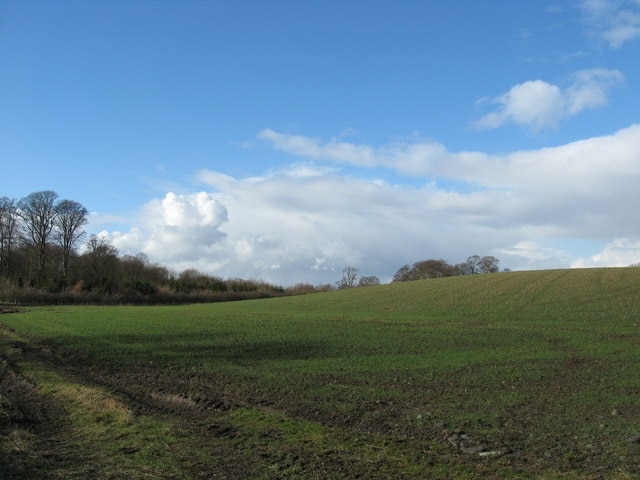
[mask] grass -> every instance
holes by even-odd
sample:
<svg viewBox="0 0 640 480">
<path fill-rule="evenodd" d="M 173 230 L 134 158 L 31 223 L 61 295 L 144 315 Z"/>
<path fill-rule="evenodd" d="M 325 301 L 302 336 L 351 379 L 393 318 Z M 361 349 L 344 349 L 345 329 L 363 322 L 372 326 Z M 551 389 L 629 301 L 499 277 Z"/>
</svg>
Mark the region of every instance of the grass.
<svg viewBox="0 0 640 480">
<path fill-rule="evenodd" d="M 168 478 L 167 474 L 183 479 L 185 472 L 180 466 L 180 456 L 174 454 L 182 449 L 176 447 L 178 440 L 174 430 L 166 423 L 145 415 L 135 415 L 129 407 L 102 388 L 86 385 L 71 378 L 65 378 L 40 361 L 23 361 L 14 346 L 23 343 L 15 334 L 4 332 L 1 351 L 22 373 L 37 384 L 37 389 L 21 396 L 21 401 L 28 403 L 37 412 L 35 425 L 25 426 L 20 423 L 6 425 L 0 440 L 0 453 L 14 460 L 10 465 L 0 464 L 0 474 L 7 474 L 7 478 L 119 478 Z"/>
<path fill-rule="evenodd" d="M 212 469 L 212 456 L 195 446 L 199 444 L 242 460 L 255 478 L 349 478 L 355 470 L 370 478 L 598 478 L 632 478 L 640 469 L 639 447 L 626 441 L 640 429 L 640 268 L 505 273 L 413 282 L 292 297 L 230 303 L 168 307 L 41 307 L 3 316 L 0 320 L 17 332 L 13 344 L 26 338 L 53 351 L 60 364 L 70 357 L 102 373 L 117 391 L 129 391 L 120 384 L 143 382 L 151 375 L 166 398 L 196 399 L 213 395 L 229 400 L 229 408 L 201 421 L 220 424 L 228 434 L 211 437 L 156 415 L 137 415 L 123 399 L 91 384 L 82 384 L 44 364 L 35 367 L 19 363 L 19 352 L 12 352 L 20 371 L 34 379 L 42 390 L 67 405 L 72 433 L 65 442 L 81 437 L 105 448 L 110 458 L 127 445 L 154 446 L 154 438 L 167 438 L 164 449 L 141 447 L 121 465 L 109 464 L 109 469 L 140 467 L 151 475 L 160 464 L 166 478 L 197 478 L 192 471 Z M 464 452 L 481 445 L 485 451 L 500 451 L 494 459 Z M 188 451 L 196 460 L 186 461 Z"/>
</svg>

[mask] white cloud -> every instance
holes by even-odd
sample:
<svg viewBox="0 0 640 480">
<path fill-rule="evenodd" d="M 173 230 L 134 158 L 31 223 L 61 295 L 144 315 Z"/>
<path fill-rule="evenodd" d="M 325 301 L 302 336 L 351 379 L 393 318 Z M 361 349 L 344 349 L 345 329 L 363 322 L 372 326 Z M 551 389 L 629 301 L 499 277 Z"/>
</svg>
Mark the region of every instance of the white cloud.
<svg viewBox="0 0 640 480">
<path fill-rule="evenodd" d="M 640 202 L 640 164 L 636 153 L 640 150 L 640 125 L 632 126 L 608 136 L 596 137 L 556 147 L 493 156 L 478 152 L 450 152 L 442 145 L 429 141 L 400 143 L 379 147 L 345 144 L 344 152 L 363 151 L 372 165 L 385 165 L 400 172 L 412 172 L 426 180 L 422 187 L 395 185 L 343 174 L 333 164 L 351 162 L 361 166 L 360 158 L 318 154 L 311 163 L 309 152 L 300 145 L 312 145 L 311 152 L 323 152 L 327 143 L 297 135 L 291 143 L 288 135 L 271 131 L 268 140 L 276 148 L 306 159 L 283 169 L 248 178 L 236 178 L 209 170 L 199 171 L 196 178 L 209 191 L 187 195 L 169 194 L 146 205 L 139 228 L 111 235 L 112 242 L 124 253 L 146 252 L 150 258 L 176 269 L 196 268 L 225 277 L 257 278 L 286 285 L 304 281 L 314 283 L 334 282 L 347 264 L 359 268 L 362 273 L 388 280 L 401 265 L 429 258 L 443 258 L 455 264 L 473 254 L 498 256 L 502 266 L 514 269 L 548 268 L 584 264 L 589 260 L 577 260 L 566 245 L 573 238 L 597 239 L 600 243 L 637 236 L 637 206 Z M 611 255 L 601 255 L 598 261 L 604 264 L 615 261 Z M 472 187 L 457 188 L 461 183 Z"/>
<path fill-rule="evenodd" d="M 217 228 L 227 220 L 227 213 L 223 206 L 214 198 L 210 194 L 203 192 L 188 196 L 182 195 L 177 195 L 170 191 L 161 202 L 161 209 L 163 216 L 165 226 L 185 228 L 200 226 Z"/>
<path fill-rule="evenodd" d="M 622 73 L 616 70 L 600 69 L 590 69 L 576 72 L 571 76 L 569 86 L 564 88 L 539 80 L 528 81 L 514 86 L 508 91 L 491 100 L 490 103 L 497 105 L 495 110 L 485 115 L 475 122 L 475 126 L 482 129 L 490 129 L 497 128 L 509 123 L 513 123 L 537 131 L 547 128 L 555 127 L 560 120 L 576 115 L 584 110 L 602 107 L 608 103 L 607 90 L 624 79 Z"/>
<path fill-rule="evenodd" d="M 274 148 L 292 155 L 311 159 L 365 167 L 384 167 L 395 170 L 403 174 L 422 176 L 438 175 L 448 177 L 466 176 L 474 180 L 481 175 L 479 170 L 484 169 L 490 157 L 480 152 L 465 152 L 451 153 L 443 144 L 430 140 L 403 142 L 397 142 L 377 148 L 365 145 L 358 145 L 346 142 L 335 142 L 334 140 L 324 143 L 320 140 L 298 135 L 287 134 L 268 129 L 258 133 L 258 139 L 269 142 Z"/>
<path fill-rule="evenodd" d="M 476 126 L 483 128 L 497 128 L 510 122 L 529 127 L 535 130 L 539 130 L 544 127 L 556 125 L 563 115 L 563 96 L 559 87 L 540 80 L 532 80 L 514 86 L 509 90 L 491 101 L 498 106 L 497 110 L 484 116 L 476 122 Z"/>
<path fill-rule="evenodd" d="M 496 255 L 505 263 L 509 263 L 516 262 L 521 269 L 540 269 L 557 267 L 560 263 L 565 265 L 570 262 L 570 257 L 569 253 L 556 247 L 550 247 L 541 245 L 534 241 L 527 240 L 523 240 L 516 243 L 515 245 L 502 248 L 496 250 Z"/>
<path fill-rule="evenodd" d="M 625 1 L 617 0 L 583 0 L 581 4 L 587 26 L 592 30 L 595 35 L 606 42 L 610 48 L 618 49 L 625 43 L 640 37 L 640 2 L 637 0 L 629 0 Z"/>
<path fill-rule="evenodd" d="M 567 115 L 575 115 L 583 110 L 605 106 L 608 100 L 607 94 L 607 90 L 611 87 L 623 81 L 624 77 L 622 73 L 616 70 L 612 70 L 599 68 L 579 71 L 572 76 L 572 84 L 566 89 L 565 98 L 566 103 L 565 108 Z"/>
<path fill-rule="evenodd" d="M 622 238 L 618 238 L 606 244 L 601 252 L 587 258 L 579 258 L 570 265 L 574 268 L 614 266 L 612 267 L 625 267 L 640 262 L 640 240 L 636 239 Z"/>
<path fill-rule="evenodd" d="M 279 133 L 271 129 L 265 129 L 258 134 L 258 139 L 269 141 L 278 149 L 300 156 L 314 158 L 322 158 L 345 162 L 363 166 L 371 166 L 375 165 L 374 151 L 371 147 L 354 145 L 350 143 L 333 140 L 321 146 L 319 140 L 297 135 L 287 135 Z"/>
<path fill-rule="evenodd" d="M 449 179 L 471 185 L 471 191 L 489 188 L 505 191 L 517 188 L 575 190 L 576 195 L 591 195 L 596 191 L 600 192 L 602 184 L 610 187 L 610 183 L 603 183 L 603 179 L 614 179 L 624 185 L 637 173 L 637 163 L 634 151 L 640 150 L 640 125 L 634 125 L 613 134 L 570 143 L 562 146 L 530 151 L 517 151 L 501 156 L 491 155 L 476 151 L 450 152 L 444 145 L 431 141 L 420 141 L 412 143 L 395 143 L 377 148 L 365 147 L 372 152 L 368 155 L 373 166 L 384 167 L 402 174 L 428 178 Z M 298 149 L 287 150 L 282 142 L 273 146 L 292 155 L 310 157 L 308 152 Z M 228 181 L 213 172 L 211 181 L 223 188 Z M 318 156 L 317 160 L 328 160 L 346 164 L 350 159 Z M 314 140 L 319 151 L 325 147 L 319 140 Z M 279 138 L 288 138 L 287 134 L 278 133 Z M 297 140 L 303 141 L 307 137 L 295 136 Z M 361 165 L 360 160 L 356 159 L 353 164 Z M 361 147 L 354 144 L 354 150 Z"/>
<path fill-rule="evenodd" d="M 188 195 L 178 195 L 170 191 L 163 199 L 154 200 L 144 207 L 139 219 L 140 225 L 127 232 L 116 231 L 110 233 L 102 232 L 116 248 L 123 252 L 143 251 L 156 261 L 168 264 L 183 262 L 198 262 L 214 254 L 225 235 L 219 228 L 228 220 L 226 208 L 209 193 L 202 192 Z"/>
</svg>

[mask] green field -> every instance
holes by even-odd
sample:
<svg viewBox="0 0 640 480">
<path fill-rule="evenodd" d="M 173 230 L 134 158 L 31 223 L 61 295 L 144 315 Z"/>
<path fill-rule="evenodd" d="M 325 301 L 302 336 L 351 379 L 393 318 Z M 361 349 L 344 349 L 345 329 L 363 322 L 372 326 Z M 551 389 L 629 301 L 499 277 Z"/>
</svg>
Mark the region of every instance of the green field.
<svg viewBox="0 0 640 480">
<path fill-rule="evenodd" d="M 18 380 L 5 382 L 0 410 L 0 474 L 14 478 L 312 478 L 504 478 L 629 479 L 640 476 L 640 268 L 625 268 L 502 273 L 411 282 L 290 297 L 229 303 L 156 307 L 39 307 L 1 316 L 0 348 L 7 371 Z"/>
</svg>

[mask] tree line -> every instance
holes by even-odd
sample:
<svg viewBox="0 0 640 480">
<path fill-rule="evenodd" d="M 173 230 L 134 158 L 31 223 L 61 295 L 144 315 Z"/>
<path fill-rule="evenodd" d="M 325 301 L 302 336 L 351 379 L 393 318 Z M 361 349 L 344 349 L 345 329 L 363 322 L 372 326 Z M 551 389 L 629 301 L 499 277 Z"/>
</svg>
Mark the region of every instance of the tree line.
<svg viewBox="0 0 640 480">
<path fill-rule="evenodd" d="M 88 219 L 88 210 L 78 202 L 60 198 L 55 191 L 38 191 L 18 200 L 0 196 L 0 300 L 18 303 L 178 303 L 232 300 L 282 295 L 287 293 L 282 287 L 258 281 L 239 279 L 223 279 L 191 269 L 176 273 L 163 266 L 150 262 L 145 254 L 123 255 L 103 237 L 92 235 L 83 245 L 82 253 L 78 247 L 87 234 L 84 229 Z"/>
<path fill-rule="evenodd" d="M 76 244 L 84 234 L 83 226 L 87 223 L 88 210 L 76 201 L 66 199 L 58 201 L 58 194 L 52 191 L 40 191 L 31 194 L 17 201 L 6 197 L 0 197 L 0 278 L 13 280 L 22 285 L 26 281 L 32 286 L 42 288 L 54 278 L 61 284 L 68 282 L 70 260 Z"/>
<path fill-rule="evenodd" d="M 399 282 L 428 279 L 464 275 L 469 275 L 487 273 L 495 273 L 499 271 L 499 260 L 493 256 L 486 256 L 472 255 L 464 262 L 452 265 L 443 259 L 438 260 L 432 259 L 420 261 L 410 265 L 407 264 L 399 268 L 393 277 L 392 282 Z M 336 282 L 337 289 L 341 289 L 357 287 L 379 285 L 380 281 L 378 277 L 374 276 L 360 276 L 359 271 L 356 267 L 348 266 L 343 269 L 341 280 Z"/>
<path fill-rule="evenodd" d="M 88 219 L 88 210 L 76 200 L 61 199 L 55 191 L 38 191 L 18 200 L 0 196 L 0 300 L 21 303 L 175 303 L 217 301 L 310 293 L 328 290 L 379 285 L 381 280 L 375 276 L 361 276 L 357 268 L 349 266 L 343 270 L 342 278 L 333 285 L 315 285 L 300 283 L 287 288 L 259 281 L 240 279 L 224 279 L 191 269 L 177 273 L 149 260 L 145 254 L 123 255 L 103 237 L 92 235 L 80 246 L 86 235 L 84 228 Z M 464 262 L 452 266 L 444 260 L 425 260 L 401 267 L 392 278 L 394 282 L 462 275 L 498 272 L 499 261 L 496 257 L 472 255 Z"/>
<path fill-rule="evenodd" d="M 437 260 L 431 259 L 417 262 L 412 265 L 405 265 L 398 270 L 393 277 L 393 282 L 407 281 L 464 275 L 469 275 L 499 272 L 499 260 L 493 256 L 485 256 L 473 255 L 468 257 L 466 261 L 452 265 L 441 259 Z"/>
</svg>

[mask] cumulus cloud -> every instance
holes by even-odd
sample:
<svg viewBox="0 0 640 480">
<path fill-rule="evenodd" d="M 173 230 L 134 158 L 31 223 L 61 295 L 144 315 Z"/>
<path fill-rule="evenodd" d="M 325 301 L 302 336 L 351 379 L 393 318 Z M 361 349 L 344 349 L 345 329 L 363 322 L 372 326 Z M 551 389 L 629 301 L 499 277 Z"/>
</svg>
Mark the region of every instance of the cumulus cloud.
<svg viewBox="0 0 640 480">
<path fill-rule="evenodd" d="M 548 126 L 555 126 L 563 115 L 563 95 L 559 87 L 540 80 L 532 80 L 513 86 L 508 92 L 501 94 L 490 102 L 498 105 L 497 110 L 484 116 L 475 123 L 480 128 L 497 128 L 510 122 L 529 127 L 535 130 Z"/>
<path fill-rule="evenodd" d="M 236 269 L 245 268 L 239 274 L 274 279 L 286 284 L 298 281 L 321 282 L 336 279 L 345 265 L 357 266 L 367 273 L 390 277 L 403 262 L 430 254 L 443 256 L 446 251 L 453 255 L 462 255 L 464 241 L 448 223 L 454 224 L 466 215 L 484 215 L 476 207 L 468 205 L 461 196 L 451 195 L 431 187 L 412 189 L 366 180 L 360 180 L 325 171 L 315 176 L 300 176 L 285 169 L 262 178 L 226 180 L 222 185 L 216 172 L 200 171 L 200 179 L 216 191 L 223 186 L 231 221 L 225 227 L 230 255 L 235 259 L 229 265 Z M 441 206 L 447 203 L 456 203 L 460 211 L 456 218 L 448 218 Z M 478 248 L 483 247 L 482 234 L 489 228 L 479 224 L 469 226 L 468 232 L 477 232 Z"/>
<path fill-rule="evenodd" d="M 640 2 L 637 0 L 583 0 L 581 6 L 584 16 L 587 25 L 595 35 L 607 43 L 610 48 L 618 49 L 627 42 L 640 37 Z"/>
<path fill-rule="evenodd" d="M 209 257 L 216 252 L 225 235 L 219 228 L 228 220 L 226 207 L 210 193 L 202 192 L 186 195 L 179 195 L 169 191 L 162 199 L 155 199 L 144 207 L 139 220 L 139 225 L 127 231 L 102 232 L 101 234 L 108 237 L 112 244 L 121 251 L 128 252 L 142 251 L 157 261 L 168 264 L 184 262 L 196 262 Z"/>
<path fill-rule="evenodd" d="M 608 266 L 619 267 L 623 267 L 640 263 L 640 240 L 636 239 L 622 238 L 618 238 L 608 243 L 603 247 L 602 251 L 587 258 L 580 258 L 571 263 L 572 268 L 598 267 L 604 267 Z"/>
<path fill-rule="evenodd" d="M 297 282 L 323 283 L 336 281 L 347 264 L 359 268 L 362 274 L 379 276 L 385 282 L 404 264 L 428 258 L 444 258 L 454 264 L 473 254 L 498 256 L 502 266 L 517 269 L 561 267 L 601 264 L 634 263 L 637 250 L 637 206 L 640 202 L 640 164 L 636 153 L 640 150 L 640 125 L 634 125 L 610 135 L 595 137 L 552 148 L 512 152 L 498 157 L 480 152 L 452 152 L 432 141 L 414 141 L 377 147 L 345 143 L 343 152 L 365 152 L 370 165 L 412 173 L 425 181 L 421 186 L 396 185 L 368 179 L 369 175 L 344 174 L 339 167 L 344 164 L 361 165 L 362 159 L 348 155 L 323 154 L 329 142 L 297 135 L 291 143 L 288 135 L 272 131 L 264 140 L 295 158 L 289 166 L 253 177 L 237 178 L 208 169 L 197 172 L 197 181 L 207 192 L 188 194 L 169 193 L 145 206 L 139 226 L 128 231 L 111 232 L 111 240 L 124 253 L 146 252 L 152 259 L 177 269 L 196 268 L 225 277 L 258 278 L 288 286 Z M 583 238 L 600 245 L 619 239 L 596 256 L 579 259 L 567 249 L 568 239 Z M 622 259 L 615 261 L 614 250 Z"/>
<path fill-rule="evenodd" d="M 192 195 L 187 196 L 183 195 L 177 195 L 170 191 L 161 202 L 159 207 L 162 214 L 165 226 L 187 229 L 194 227 L 206 227 L 217 228 L 227 220 L 227 212 L 221 204 L 209 194 L 202 192 Z"/>
<path fill-rule="evenodd" d="M 613 86 L 622 81 L 624 77 L 622 73 L 616 70 L 602 69 L 590 69 L 576 72 L 572 75 L 566 88 L 551 84 L 541 80 L 534 80 L 515 85 L 508 91 L 489 101 L 490 104 L 497 106 L 495 110 L 485 115 L 475 122 L 475 126 L 482 129 L 490 129 L 497 128 L 509 123 L 520 125 L 535 131 L 555 127 L 560 120 L 576 115 L 584 110 L 598 108 L 606 105 L 608 98 L 608 90 Z"/>
</svg>

